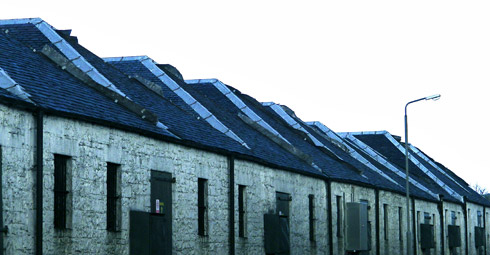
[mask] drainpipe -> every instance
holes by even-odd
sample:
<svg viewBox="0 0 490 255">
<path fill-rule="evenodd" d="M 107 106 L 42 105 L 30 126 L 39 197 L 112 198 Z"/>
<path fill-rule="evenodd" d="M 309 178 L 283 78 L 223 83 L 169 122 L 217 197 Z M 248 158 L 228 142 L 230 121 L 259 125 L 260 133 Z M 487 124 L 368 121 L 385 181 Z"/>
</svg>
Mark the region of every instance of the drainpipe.
<svg viewBox="0 0 490 255">
<path fill-rule="evenodd" d="M 380 225 L 379 198 L 379 189 L 376 188 L 375 191 L 375 206 L 376 228 L 376 254 L 379 255 L 380 253 Z M 384 224 L 386 224 L 385 222 Z"/>
<path fill-rule="evenodd" d="M 468 255 L 469 253 L 469 248 L 468 237 L 469 233 L 468 224 L 467 205 L 466 196 L 463 196 L 464 206 L 463 215 L 464 219 L 465 235 L 465 254 Z"/>
<path fill-rule="evenodd" d="M 413 240 L 414 240 L 412 243 L 414 252 L 412 253 L 415 255 L 417 255 L 418 251 L 418 247 L 417 236 L 418 229 L 416 229 L 416 217 L 415 204 L 415 200 L 416 199 L 412 198 L 412 216 Z"/>
<path fill-rule="evenodd" d="M 3 206 L 2 191 L 3 187 L 2 182 L 2 176 L 3 172 L 2 165 L 2 151 L 0 146 L 0 225 L 4 226 L 3 225 Z M 5 226 L 1 228 L 0 232 L 0 255 L 3 255 L 4 253 L 4 248 L 3 250 L 4 244 L 4 237 L 2 233 L 3 233 L 7 234 L 8 230 L 8 228 L 9 227 Z"/>
<path fill-rule="evenodd" d="M 483 206 L 483 219 L 484 233 L 485 237 L 484 252 L 485 255 L 487 254 L 487 244 L 486 239 L 487 241 L 486 224 L 486 208 L 487 207 Z"/>
<path fill-rule="evenodd" d="M 36 117 L 36 166 L 37 170 L 36 175 L 36 236 L 35 242 L 36 250 L 36 254 L 41 255 L 43 252 L 43 124 L 44 114 L 42 110 L 38 110 Z"/>
<path fill-rule="evenodd" d="M 328 236 L 329 254 L 331 255 L 335 254 L 333 252 L 333 233 L 332 208 L 332 201 L 331 184 L 330 180 L 326 180 L 325 183 L 326 183 L 327 195 L 327 202 L 326 200 L 327 205 L 328 223 Z"/>
<path fill-rule="evenodd" d="M 235 198 L 235 178 L 234 163 L 234 159 L 233 155 L 228 157 L 229 183 L 229 244 L 230 242 L 229 253 L 230 255 L 234 255 L 235 253 Z"/>
<path fill-rule="evenodd" d="M 440 232 L 441 246 L 441 255 L 444 255 L 445 253 L 445 243 L 444 241 L 445 237 L 445 233 L 444 216 L 443 199 L 443 195 L 440 195 L 440 202 L 438 203 L 438 207 L 440 218 L 440 228 L 441 234 Z"/>
</svg>

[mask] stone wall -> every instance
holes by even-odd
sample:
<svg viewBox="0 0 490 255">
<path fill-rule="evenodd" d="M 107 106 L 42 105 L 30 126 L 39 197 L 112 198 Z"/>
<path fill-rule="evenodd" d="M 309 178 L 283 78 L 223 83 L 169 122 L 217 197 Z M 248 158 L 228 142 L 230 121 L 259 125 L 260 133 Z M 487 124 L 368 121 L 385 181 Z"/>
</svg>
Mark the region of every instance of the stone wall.
<svg viewBox="0 0 490 255">
<path fill-rule="evenodd" d="M 344 254 L 345 230 L 345 203 L 350 202 L 356 202 L 367 201 L 368 205 L 368 219 L 371 223 L 371 251 L 365 254 L 375 254 L 376 248 L 376 227 L 375 202 L 376 195 L 374 189 L 348 184 L 336 182 L 331 182 L 331 189 L 332 212 L 333 238 L 333 254 Z M 337 214 L 337 210 L 340 206 L 340 220 Z M 337 227 L 339 223 L 342 226 Z M 340 200 L 340 204 L 336 202 Z"/>
<path fill-rule="evenodd" d="M 326 204 L 326 188 L 324 180 L 304 176 L 263 166 L 247 161 L 238 160 L 235 162 L 236 190 L 235 200 L 238 201 L 238 185 L 246 185 L 246 190 L 247 210 L 246 217 L 247 221 L 246 238 L 238 237 L 238 212 L 235 215 L 236 250 L 237 254 L 264 254 L 264 225 L 263 218 L 265 213 L 276 213 L 276 192 L 289 193 L 292 197 L 290 204 L 290 230 L 291 254 L 326 254 L 328 251 L 327 221 Z M 309 238 L 309 224 L 308 195 L 314 195 L 315 235 L 316 242 L 311 242 Z M 238 210 L 238 202 L 235 203 L 236 213 Z"/>
<path fill-rule="evenodd" d="M 441 242 L 440 236 L 441 232 L 440 223 L 440 215 L 438 209 L 438 204 L 436 203 L 420 200 L 415 199 L 414 203 L 415 207 L 415 236 L 414 240 L 417 248 L 417 254 L 424 254 L 421 247 L 421 237 L 420 224 L 425 223 L 424 214 L 427 213 L 430 218 L 427 223 L 434 226 L 434 232 L 435 248 L 430 249 L 431 254 L 440 254 L 441 247 L 440 240 Z"/>
<path fill-rule="evenodd" d="M 452 218 L 451 214 L 453 211 L 456 217 L 455 221 L 455 225 L 460 226 L 461 234 L 461 247 L 453 247 L 452 250 L 458 254 L 465 254 L 465 238 L 464 238 L 466 230 L 464 224 L 464 210 L 463 205 L 447 202 L 443 202 L 444 224 L 444 238 L 445 236 L 444 244 L 445 254 L 451 254 L 450 251 L 448 240 L 448 225 L 452 225 Z"/>
<path fill-rule="evenodd" d="M 177 181 L 172 184 L 173 218 L 173 254 L 229 254 L 228 225 L 229 164 L 226 156 L 152 139 L 136 134 L 74 120 L 45 115 L 44 124 L 44 191 L 43 209 L 44 215 L 44 254 L 129 254 L 129 210 L 150 211 L 150 174 L 152 170 L 170 173 Z M 276 213 L 276 192 L 289 193 L 292 198 L 289 204 L 290 214 L 289 218 L 291 254 L 329 254 L 327 183 L 323 180 L 269 167 L 253 162 L 235 159 L 235 226 L 236 254 L 264 254 L 264 213 Z M 0 144 L 2 151 L 3 194 L 4 224 L 9 227 L 9 233 L 3 237 L 6 254 L 33 254 L 35 249 L 35 138 L 35 116 L 31 113 L 0 105 Z M 366 254 L 402 254 L 406 252 L 406 224 L 405 197 L 400 194 L 332 181 L 331 185 L 332 237 L 334 254 L 344 254 L 345 203 L 365 201 L 369 206 L 369 220 L 371 224 L 371 251 Z M 479 254 L 474 244 L 474 228 L 478 223 L 478 210 L 482 213 L 486 223 L 490 221 L 488 208 L 484 211 L 482 206 L 467 202 L 467 212 L 462 205 L 444 202 L 444 254 L 449 254 L 447 239 L 447 226 L 450 220 L 450 212 L 455 210 L 462 238 L 458 254 L 465 254 L 467 235 L 469 254 Z M 55 230 L 54 225 L 54 154 L 70 156 L 69 163 L 71 189 L 69 194 L 71 211 L 67 230 Z M 106 231 L 106 175 L 108 162 L 119 164 L 121 172 L 121 230 L 117 232 Z M 441 232 L 438 204 L 415 199 L 416 230 L 411 230 L 416 234 L 417 254 L 421 254 L 419 224 L 424 221 L 424 212 L 430 215 L 429 223 L 434 225 L 435 248 L 431 249 L 431 254 L 441 254 Z M 208 179 L 208 237 L 198 236 L 197 198 L 198 178 Z M 238 198 L 239 184 L 245 186 L 245 237 L 239 237 L 238 216 Z M 310 241 L 309 230 L 308 195 L 314 195 L 315 241 Z M 379 221 L 376 217 L 376 191 L 379 198 L 378 208 Z M 486 227 L 486 240 L 489 244 L 490 229 Z M 467 232 L 465 228 L 465 213 L 467 213 Z M 338 207 L 341 218 L 337 218 Z M 379 248 L 376 240 L 379 235 Z"/>
<path fill-rule="evenodd" d="M 0 144 L 2 151 L 2 164 L 3 210 L 4 224 L 8 226 L 9 230 L 8 234 L 4 236 L 4 246 L 7 254 L 34 254 L 34 249 L 35 194 L 33 187 L 35 180 L 35 152 L 34 148 L 35 144 L 35 122 L 33 117 L 30 113 L 10 108 L 0 104 Z"/>
<path fill-rule="evenodd" d="M 406 254 L 406 247 L 407 243 L 406 236 L 406 197 L 402 195 L 386 191 L 380 190 L 379 193 L 379 210 L 380 214 L 379 218 L 380 220 L 379 225 L 380 235 L 379 233 L 380 241 L 380 254 L 384 255 L 397 254 L 401 255 Z"/>
</svg>

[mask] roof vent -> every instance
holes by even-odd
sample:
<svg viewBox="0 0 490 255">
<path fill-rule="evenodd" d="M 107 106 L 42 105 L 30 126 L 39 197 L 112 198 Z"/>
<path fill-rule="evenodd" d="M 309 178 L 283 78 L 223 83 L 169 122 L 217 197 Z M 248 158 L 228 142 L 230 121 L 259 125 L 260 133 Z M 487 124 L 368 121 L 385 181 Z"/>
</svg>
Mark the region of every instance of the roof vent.
<svg viewBox="0 0 490 255">
<path fill-rule="evenodd" d="M 157 64 L 158 67 L 163 71 L 168 74 L 170 74 L 174 76 L 179 79 L 179 80 L 184 81 L 182 74 L 180 73 L 178 69 L 173 66 L 169 64 Z"/>
</svg>

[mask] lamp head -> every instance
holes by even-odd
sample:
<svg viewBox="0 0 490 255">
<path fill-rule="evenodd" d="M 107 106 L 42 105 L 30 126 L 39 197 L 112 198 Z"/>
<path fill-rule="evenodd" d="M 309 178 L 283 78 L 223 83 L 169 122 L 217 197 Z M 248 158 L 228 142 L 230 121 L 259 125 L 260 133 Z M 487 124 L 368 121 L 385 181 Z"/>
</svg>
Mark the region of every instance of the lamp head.
<svg viewBox="0 0 490 255">
<path fill-rule="evenodd" d="M 440 99 L 441 95 L 440 94 L 436 94 L 431 96 L 425 97 L 425 100 L 432 100 L 436 101 L 436 100 Z"/>
</svg>

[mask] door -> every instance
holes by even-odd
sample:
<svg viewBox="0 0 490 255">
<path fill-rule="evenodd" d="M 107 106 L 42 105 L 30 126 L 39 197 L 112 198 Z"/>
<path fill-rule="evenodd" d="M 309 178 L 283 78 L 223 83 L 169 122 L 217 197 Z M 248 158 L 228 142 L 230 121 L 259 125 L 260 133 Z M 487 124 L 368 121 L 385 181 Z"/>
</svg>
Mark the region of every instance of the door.
<svg viewBox="0 0 490 255">
<path fill-rule="evenodd" d="M 150 250 L 151 254 L 160 255 L 172 254 L 172 182 L 173 182 L 171 174 L 157 171 L 151 171 L 151 196 L 150 231 Z"/>
</svg>

